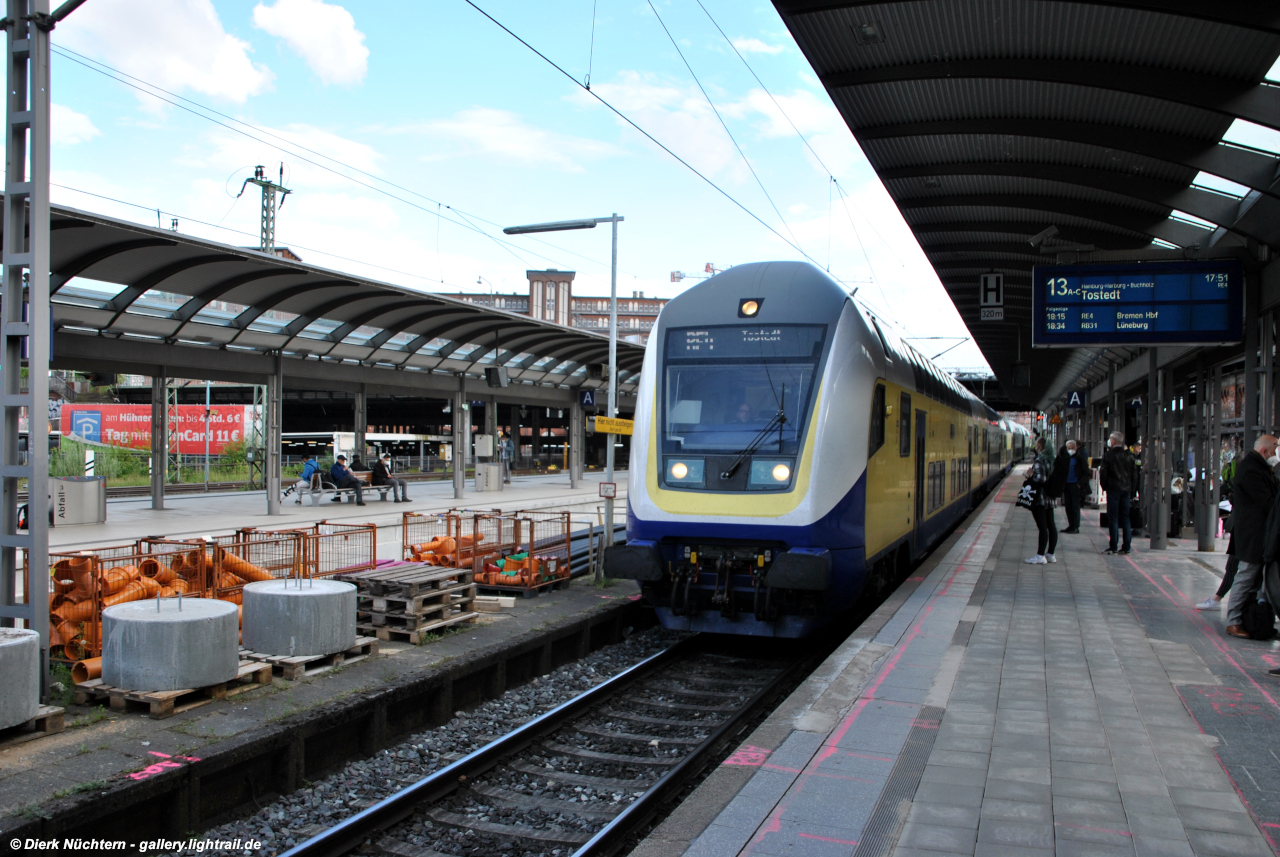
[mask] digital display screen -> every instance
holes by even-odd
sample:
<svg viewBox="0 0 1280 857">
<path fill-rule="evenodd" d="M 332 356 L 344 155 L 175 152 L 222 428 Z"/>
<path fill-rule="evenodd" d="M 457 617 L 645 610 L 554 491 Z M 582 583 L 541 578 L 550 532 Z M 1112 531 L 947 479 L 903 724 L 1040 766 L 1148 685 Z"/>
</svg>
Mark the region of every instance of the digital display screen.
<svg viewBox="0 0 1280 857">
<path fill-rule="evenodd" d="M 1033 271 L 1033 344 L 1038 347 L 1097 345 L 1198 344 L 1236 343 L 1242 340 L 1243 270 L 1235 259 L 1187 262 L 1038 266 Z"/>
<path fill-rule="evenodd" d="M 666 355 L 667 359 L 696 358 L 809 358 L 816 359 L 820 356 L 826 325 L 767 325 L 753 324 L 671 329 L 667 332 Z"/>
</svg>

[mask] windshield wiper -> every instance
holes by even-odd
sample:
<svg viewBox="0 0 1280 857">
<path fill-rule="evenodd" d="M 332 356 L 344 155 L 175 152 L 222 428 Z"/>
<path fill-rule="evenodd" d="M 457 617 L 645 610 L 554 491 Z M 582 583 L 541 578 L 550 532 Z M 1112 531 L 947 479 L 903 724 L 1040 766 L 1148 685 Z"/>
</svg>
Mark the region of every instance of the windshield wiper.
<svg viewBox="0 0 1280 857">
<path fill-rule="evenodd" d="M 784 410 L 779 410 L 768 424 L 760 430 L 747 447 L 740 451 L 727 469 L 721 472 L 720 477 L 724 481 L 730 479 L 743 462 L 755 453 L 758 448 L 765 440 L 768 435 L 776 425 L 779 431 L 779 450 L 781 450 L 782 428 L 788 421 Z"/>
</svg>

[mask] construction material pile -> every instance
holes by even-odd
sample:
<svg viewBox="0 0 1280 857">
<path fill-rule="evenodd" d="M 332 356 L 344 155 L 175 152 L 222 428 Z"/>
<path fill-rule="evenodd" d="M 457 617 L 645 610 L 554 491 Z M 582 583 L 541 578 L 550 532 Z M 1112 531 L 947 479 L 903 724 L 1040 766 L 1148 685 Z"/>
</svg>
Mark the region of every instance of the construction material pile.
<svg viewBox="0 0 1280 857">
<path fill-rule="evenodd" d="M 99 659 L 102 651 L 102 610 L 113 606 L 145 599 L 191 597 L 220 599 L 239 605 L 244 584 L 301 574 L 302 547 L 301 536 L 291 535 L 249 543 L 236 541 L 234 536 L 214 537 L 204 540 L 180 541 L 145 539 L 130 544 L 50 555 L 50 644 L 52 657 L 71 662 Z M 91 664 L 80 669 L 82 673 L 98 671 L 101 665 Z"/>
<path fill-rule="evenodd" d="M 432 515 L 410 512 L 404 513 L 402 526 L 404 558 L 409 561 L 473 571 L 476 584 L 512 590 L 533 590 L 568 580 L 571 574 L 570 541 L 570 513 L 550 511 L 523 511 L 504 513 L 500 510 L 452 510 L 448 513 Z"/>
</svg>

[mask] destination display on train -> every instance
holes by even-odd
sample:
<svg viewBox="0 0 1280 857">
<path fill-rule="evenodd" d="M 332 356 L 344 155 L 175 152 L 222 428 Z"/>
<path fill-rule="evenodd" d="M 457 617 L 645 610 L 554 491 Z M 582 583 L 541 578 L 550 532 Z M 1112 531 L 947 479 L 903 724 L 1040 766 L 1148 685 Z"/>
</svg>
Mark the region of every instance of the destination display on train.
<svg viewBox="0 0 1280 857">
<path fill-rule="evenodd" d="M 1061 347 L 1167 344 L 1232 344 L 1242 340 L 1243 270 L 1236 259 L 1187 262 L 1036 266 L 1033 273 L 1033 344 L 1037 347 Z"/>
<path fill-rule="evenodd" d="M 826 327 L 822 325 L 767 325 L 755 324 L 745 325 L 733 325 L 670 329 L 667 334 L 666 353 L 669 359 L 692 358 L 757 358 L 764 357 L 815 358 L 819 356 Z"/>
</svg>

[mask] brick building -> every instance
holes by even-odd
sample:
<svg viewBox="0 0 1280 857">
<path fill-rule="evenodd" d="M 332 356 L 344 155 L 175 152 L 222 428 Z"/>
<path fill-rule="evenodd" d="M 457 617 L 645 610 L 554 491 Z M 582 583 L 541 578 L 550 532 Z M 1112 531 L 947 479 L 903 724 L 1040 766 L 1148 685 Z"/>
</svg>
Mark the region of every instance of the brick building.
<svg viewBox="0 0 1280 857">
<path fill-rule="evenodd" d="M 574 296 L 571 289 L 576 272 L 548 269 L 527 271 L 529 286 L 528 294 L 474 294 L 452 293 L 445 296 L 493 308 L 526 315 L 566 326 L 589 329 L 607 334 L 609 326 L 609 296 Z M 618 335 L 620 339 L 641 343 L 645 343 L 667 299 L 647 297 L 641 291 L 633 291 L 630 297 L 618 295 Z"/>
</svg>

